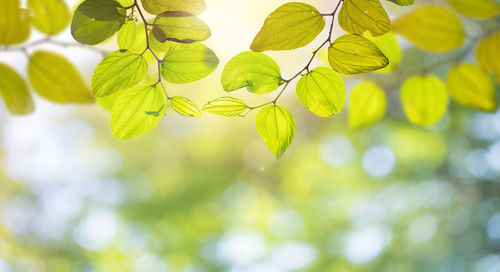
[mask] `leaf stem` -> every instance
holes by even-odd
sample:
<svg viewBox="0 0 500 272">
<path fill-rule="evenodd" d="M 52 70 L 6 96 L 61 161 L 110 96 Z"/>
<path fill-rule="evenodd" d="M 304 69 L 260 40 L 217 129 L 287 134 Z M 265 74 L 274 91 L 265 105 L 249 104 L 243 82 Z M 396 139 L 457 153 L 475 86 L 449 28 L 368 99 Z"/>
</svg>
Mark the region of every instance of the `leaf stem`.
<svg viewBox="0 0 500 272">
<path fill-rule="evenodd" d="M 88 46 L 83 44 L 53 40 L 51 36 L 48 36 L 20 46 L 10 47 L 11 46 L 0 47 L 0 53 L 4 52 L 19 51 L 25 53 L 29 57 L 28 50 L 41 45 L 45 44 L 49 44 L 58 46 L 63 47 L 79 47 L 87 49 L 93 51 L 102 55 L 103 57 L 109 53 L 107 51 L 96 47 Z"/>
</svg>

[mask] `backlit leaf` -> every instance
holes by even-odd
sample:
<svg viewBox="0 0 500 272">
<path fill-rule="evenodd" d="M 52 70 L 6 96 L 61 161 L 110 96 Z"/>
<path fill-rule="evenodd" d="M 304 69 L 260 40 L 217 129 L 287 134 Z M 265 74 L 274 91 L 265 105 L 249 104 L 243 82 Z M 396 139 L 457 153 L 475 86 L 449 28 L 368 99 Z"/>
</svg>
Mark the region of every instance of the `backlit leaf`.
<svg viewBox="0 0 500 272">
<path fill-rule="evenodd" d="M 338 19 L 340 25 L 345 31 L 349 33 L 362 35 L 368 30 L 373 36 L 379 36 L 391 31 L 391 22 L 385 10 L 379 1 L 380 0 L 345 0 L 339 13 Z"/>
<path fill-rule="evenodd" d="M 325 18 L 319 13 L 317 9 L 310 5 L 303 3 L 293 2 L 284 4 L 268 16 L 262 28 L 255 38 L 251 46 L 251 49 L 258 52 L 270 50 L 289 50 L 302 47 L 310 43 L 323 29 L 325 25 Z"/>
<path fill-rule="evenodd" d="M 284 107 L 276 105 L 269 105 L 259 111 L 256 120 L 256 127 L 260 135 L 263 139 L 272 153 L 279 159 L 283 154 L 291 143 L 295 133 L 295 124 L 293 116 Z"/>
<path fill-rule="evenodd" d="M 200 14 L 206 9 L 206 5 L 204 0 L 167 0 L 169 1 L 161 0 L 142 0 L 143 7 L 148 13 L 156 15 L 169 11 L 181 11 L 188 12 L 194 14 Z"/>
<path fill-rule="evenodd" d="M 229 97 L 221 97 L 207 103 L 203 108 L 203 110 L 213 114 L 229 117 L 240 116 L 248 110 L 247 105 L 240 99 Z"/>
<path fill-rule="evenodd" d="M 152 32 L 155 38 L 160 42 L 164 42 L 168 40 L 173 41 L 187 43 L 191 43 L 197 41 L 203 41 L 209 38 L 211 34 L 209 27 L 199 18 L 187 12 L 175 11 L 168 11 L 157 16 L 153 24 Z"/>
<path fill-rule="evenodd" d="M 188 117 L 199 117 L 201 116 L 201 112 L 198 107 L 193 102 L 188 99 L 184 97 L 178 96 L 173 96 L 169 101 L 170 104 L 175 111 L 181 115 Z"/>
<path fill-rule="evenodd" d="M 392 2 L 401 6 L 408 6 L 413 4 L 414 2 L 414 0 L 387 0 L 391 2 Z"/>
<path fill-rule="evenodd" d="M 28 7 L 32 10 L 33 14 L 32 22 L 35 28 L 41 32 L 51 35 L 57 34 L 65 29 L 71 19 L 68 8 L 63 0 L 28 0 Z"/>
<path fill-rule="evenodd" d="M 500 55 L 498 52 L 498 48 L 500 48 L 500 31 L 489 36 L 480 42 L 476 49 L 475 53 L 476 59 L 479 65 L 484 71 L 489 72 L 495 72 L 497 76 L 500 80 Z"/>
<path fill-rule="evenodd" d="M 9 45 L 18 44 L 22 43 L 28 39 L 30 35 L 30 20 L 29 11 L 25 9 L 19 7 L 20 5 L 19 0 L 0 0 L 0 45 Z"/>
<path fill-rule="evenodd" d="M 391 32 L 385 34 L 381 36 L 375 37 L 371 36 L 367 31 L 364 36 L 375 44 L 380 50 L 387 58 L 389 60 L 389 64 L 385 67 L 376 71 L 382 73 L 390 73 L 398 66 L 402 59 L 403 51 L 395 35 Z"/>
<path fill-rule="evenodd" d="M 26 83 L 22 77 L 13 69 L 6 65 L 0 63 L 0 93 L 4 101 L 4 103 L 7 109 L 11 114 L 20 115 L 32 113 L 34 109 L 34 104 L 33 99 L 29 91 Z"/>
<path fill-rule="evenodd" d="M 462 14 L 473 18 L 482 19 L 488 19 L 496 17 L 500 14 L 500 4 L 492 0 L 446 0 L 448 4 L 452 6 L 456 10 Z"/>
<path fill-rule="evenodd" d="M 120 49 L 131 49 L 134 45 L 136 41 L 137 37 L 137 26 L 135 21 L 133 20 L 127 20 L 126 22 L 118 32 L 117 35 L 117 43 Z"/>
<path fill-rule="evenodd" d="M 351 91 L 349 97 L 349 125 L 351 129 L 355 129 L 368 127 L 376 123 L 383 118 L 387 108 L 387 102 L 385 92 L 373 82 L 369 81 L 357 84 Z"/>
</svg>

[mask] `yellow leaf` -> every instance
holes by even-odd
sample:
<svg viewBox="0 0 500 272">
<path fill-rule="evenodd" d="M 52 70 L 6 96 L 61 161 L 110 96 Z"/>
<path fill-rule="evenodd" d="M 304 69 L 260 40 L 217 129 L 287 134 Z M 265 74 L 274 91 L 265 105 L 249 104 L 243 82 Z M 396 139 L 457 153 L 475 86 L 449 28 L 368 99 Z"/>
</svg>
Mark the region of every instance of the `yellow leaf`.
<svg viewBox="0 0 500 272">
<path fill-rule="evenodd" d="M 428 126 L 433 125 L 441 119 L 446 112 L 448 104 L 448 98 L 445 85 L 441 81 L 440 79 L 432 75 L 428 75 L 426 76 L 415 76 L 411 77 L 404 82 L 401 91 L 401 100 L 404 111 L 411 122 L 419 125 Z"/>
<path fill-rule="evenodd" d="M 476 49 L 475 53 L 476 59 L 479 65 L 484 71 L 489 72 L 493 72 L 497 74 L 497 78 L 500 83 L 500 56 L 499 52 L 500 44 L 500 32 L 491 35 L 480 42 Z"/>
<path fill-rule="evenodd" d="M 497 102 L 495 89 L 488 75 L 483 72 L 480 68 L 472 64 L 461 64 L 452 68 L 449 73 L 446 81 L 447 89 L 454 100 L 463 105 L 471 107 L 482 111 L 493 112 L 497 110 Z"/>
<path fill-rule="evenodd" d="M 456 10 L 462 14 L 473 18 L 480 19 L 490 19 L 495 17 L 500 14 L 500 5 L 494 1 L 490 0 L 447 0 L 448 4 L 449 4 Z"/>
<path fill-rule="evenodd" d="M 65 29 L 69 22 L 71 17 L 68 8 L 63 0 L 28 0 L 28 6 L 34 14 L 33 19 L 33 25 L 41 32 L 51 35 L 57 34 Z"/>
<path fill-rule="evenodd" d="M 370 126 L 382 119 L 385 114 L 387 107 L 387 102 L 385 92 L 373 82 L 363 82 L 356 85 L 351 91 L 349 97 L 349 125 L 351 129 L 356 129 Z"/>
<path fill-rule="evenodd" d="M 408 14 L 393 21 L 393 31 L 401 35 L 416 46 L 424 50 L 432 52 L 443 52 L 456 49 L 463 45 L 466 37 L 464 28 L 459 18 L 449 10 L 441 6 L 426 6 L 414 10 Z"/>
<path fill-rule="evenodd" d="M 375 37 L 367 32 L 364 36 L 375 44 L 380 50 L 387 58 L 389 60 L 389 64 L 385 67 L 381 69 L 376 71 L 380 73 L 390 73 L 398 66 L 402 59 L 403 53 L 402 49 L 395 35 L 391 32 L 385 34 L 381 36 Z"/>
<path fill-rule="evenodd" d="M 367 30 L 374 36 L 379 36 L 391 31 L 391 21 L 379 0 L 345 0 L 339 13 L 338 18 L 340 26 L 348 33 L 363 35 Z"/>
<path fill-rule="evenodd" d="M 18 44 L 22 43 L 27 40 L 30 34 L 30 20 L 29 11 L 25 9 L 19 8 L 20 4 L 18 0 L 0 0 L 0 44 L 5 45 L 9 45 Z"/>
<path fill-rule="evenodd" d="M 0 93 L 4 100 L 5 105 L 10 113 L 20 115 L 32 113 L 34 109 L 34 105 L 32 96 L 28 89 L 27 85 L 23 78 L 13 69 L 6 65 L 0 63 Z"/>
</svg>

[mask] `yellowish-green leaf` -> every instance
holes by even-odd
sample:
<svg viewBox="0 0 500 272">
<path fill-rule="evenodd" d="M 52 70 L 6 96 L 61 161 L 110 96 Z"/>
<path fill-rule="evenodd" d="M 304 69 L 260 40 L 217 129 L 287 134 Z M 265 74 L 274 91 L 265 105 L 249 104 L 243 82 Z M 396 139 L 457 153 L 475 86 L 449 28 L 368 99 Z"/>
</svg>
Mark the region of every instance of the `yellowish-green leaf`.
<svg viewBox="0 0 500 272">
<path fill-rule="evenodd" d="M 178 96 L 173 96 L 169 101 L 170 104 L 175 111 L 181 115 L 188 117 L 201 117 L 201 112 L 198 107 L 193 102 L 188 99 L 184 97 Z"/>
<path fill-rule="evenodd" d="M 316 115 L 323 117 L 328 117 L 339 113 L 344 107 L 346 96 L 346 89 L 343 80 L 338 73 L 327 67 L 318 67 L 302 77 L 298 82 L 296 90 L 297 96 L 303 105 Z"/>
<path fill-rule="evenodd" d="M 413 4 L 414 2 L 414 0 L 387 0 L 391 2 L 392 2 L 401 6 L 408 6 Z"/>
<path fill-rule="evenodd" d="M 385 92 L 373 82 L 368 81 L 357 84 L 351 91 L 349 97 L 349 125 L 351 129 L 357 129 L 371 126 L 381 120 L 385 114 L 387 107 L 387 102 Z"/>
<path fill-rule="evenodd" d="M 203 41 L 209 38 L 211 34 L 209 27 L 199 18 L 189 13 L 180 11 L 168 11 L 157 16 L 153 24 L 152 32 L 155 38 L 160 42 L 171 41 L 186 43 L 190 43 L 198 41 Z"/>
<path fill-rule="evenodd" d="M 163 78 L 169 82 L 177 84 L 188 83 L 194 82 L 207 76 L 213 72 L 217 67 L 219 63 L 219 60 L 213 51 L 203 44 L 201 43 L 183 44 L 179 43 L 169 42 L 168 50 L 165 53 L 163 61 L 161 64 L 161 73 Z"/>
<path fill-rule="evenodd" d="M 480 42 L 476 49 L 475 53 L 476 59 L 479 65 L 484 71 L 489 72 L 495 72 L 500 83 L 500 54 L 498 53 L 500 46 L 500 31 L 489 36 Z"/>
<path fill-rule="evenodd" d="M 162 43 L 155 38 L 154 35 L 149 35 L 149 40 L 150 46 L 154 52 L 163 52 L 167 51 L 172 43 L 175 43 L 167 41 Z"/>
<path fill-rule="evenodd" d="M 28 76 L 31 84 L 35 91 L 42 97 L 56 103 L 89 103 L 93 102 L 93 98 L 90 93 L 89 89 L 73 64 L 64 57 L 60 55 L 46 51 L 37 51 L 31 55 L 28 65 Z"/>
<path fill-rule="evenodd" d="M 125 21 L 126 17 L 126 10 L 118 3 L 112 0 L 86 0 L 81 4 L 79 5 L 74 14 L 71 26 L 71 32 L 74 39 L 81 43 L 92 45 L 98 44 L 112 36 L 117 32 Z"/>
<path fill-rule="evenodd" d="M 404 111 L 410 121 L 418 125 L 429 126 L 433 125 L 440 120 L 447 111 L 448 101 L 448 97 L 445 85 L 435 76 L 429 75 L 427 76 L 415 76 L 411 77 L 404 82 L 401 91 L 401 100 Z"/>
<path fill-rule="evenodd" d="M 293 116 L 284 107 L 276 105 L 269 105 L 259 111 L 256 118 L 256 127 L 258 132 L 265 142 L 272 153 L 279 159 L 283 154 L 291 143 L 294 137 L 295 131 L 295 124 Z"/>
<path fill-rule="evenodd" d="M 29 10 L 20 8 L 19 0 L 0 0 L 0 45 L 9 45 L 18 44 L 22 43 L 28 39 L 30 35 L 30 21 Z"/>
<path fill-rule="evenodd" d="M 253 41 L 251 49 L 258 52 L 270 50 L 289 50 L 299 48 L 305 46 L 315 39 L 318 34 L 322 31 L 325 25 L 325 18 L 312 6 L 304 3 L 292 2 L 283 5 L 270 14 L 265 21 L 264 25 Z"/>
<path fill-rule="evenodd" d="M 246 87 L 248 91 L 257 94 L 265 94 L 273 91 L 279 87 L 282 83 L 280 68 L 274 60 L 263 53 L 249 51 L 241 53 L 230 60 L 225 67 L 222 73 L 221 82 L 225 91 L 233 91 L 241 88 Z"/>
<path fill-rule="evenodd" d="M 161 0 L 142 0 L 143 7 L 148 13 L 156 15 L 169 11 L 181 11 L 188 12 L 194 14 L 200 14 L 206 9 L 206 5 L 204 0 L 167 0 L 169 1 Z"/>
<path fill-rule="evenodd" d="M 127 140 L 145 133 L 156 127 L 156 126 L 163 116 L 166 99 L 160 86 L 158 85 L 141 85 L 124 90 L 115 101 L 112 108 L 111 125 L 111 130 L 114 136 L 119 139 Z"/>
<path fill-rule="evenodd" d="M 367 30 L 374 36 L 379 36 L 391 31 L 391 22 L 389 17 L 379 0 L 345 0 L 339 13 L 338 19 L 340 25 L 346 32 L 354 34 L 363 35 Z"/>
<path fill-rule="evenodd" d="M 139 54 L 128 53 L 127 51 L 116 51 L 107 55 L 101 63 L 95 69 L 91 84 L 93 95 L 99 97 L 106 96 L 123 89 L 128 88 L 137 84 L 144 80 L 148 71 L 148 66 L 147 62 L 143 56 Z"/>
<path fill-rule="evenodd" d="M 115 0 L 123 7 L 129 7 L 133 5 L 134 4 L 134 0 Z"/>
<path fill-rule="evenodd" d="M 447 89 L 452 98 L 460 104 L 484 111 L 493 112 L 497 110 L 497 99 L 495 89 L 488 75 L 483 72 L 479 67 L 473 64 L 461 64 L 452 68 L 449 73 L 446 82 Z"/>
<path fill-rule="evenodd" d="M 33 112 L 34 106 L 33 99 L 29 91 L 26 83 L 22 77 L 13 69 L 6 65 L 0 63 L 0 93 L 3 98 L 6 107 L 11 114 L 20 115 L 28 114 Z"/>
<path fill-rule="evenodd" d="M 443 52 L 456 49 L 463 45 L 466 37 L 463 25 L 459 18 L 453 13 L 447 9 L 441 6 L 426 6 L 416 9 L 404 16 L 397 19 L 393 22 L 393 31 L 401 35 L 416 46 L 424 50 L 432 52 Z"/>
<path fill-rule="evenodd" d="M 207 103 L 203 108 L 203 110 L 213 114 L 229 117 L 240 116 L 248 110 L 248 106 L 240 99 L 229 97 L 221 97 Z"/>
<path fill-rule="evenodd" d="M 347 75 L 371 72 L 386 67 L 389 63 L 389 61 L 379 48 L 370 40 L 361 36 L 352 34 L 347 34 L 334 41 L 328 51 L 328 57 L 331 67 L 339 73 Z"/>
<path fill-rule="evenodd" d="M 35 28 L 41 32 L 46 34 L 53 35 L 57 34 L 64 30 L 68 24 L 71 17 L 68 8 L 63 0 L 28 0 L 28 7 L 32 10 L 33 14 L 32 22 Z"/>
<path fill-rule="evenodd" d="M 495 17 L 500 14 L 500 4 L 492 0 L 446 0 L 453 8 L 462 14 L 473 18 L 480 19 L 490 19 Z"/>
<path fill-rule="evenodd" d="M 381 69 L 376 71 L 382 73 L 390 73 L 398 66 L 402 59 L 403 53 L 402 49 L 397 39 L 394 34 L 390 32 L 378 37 L 374 37 L 367 32 L 364 36 L 373 42 L 387 58 L 389 60 L 389 64 L 385 67 Z"/>
<path fill-rule="evenodd" d="M 117 43 L 120 49 L 124 49 L 125 50 L 133 48 L 137 38 L 137 26 L 135 21 L 133 20 L 127 20 L 126 22 L 118 32 L 117 35 Z"/>
</svg>

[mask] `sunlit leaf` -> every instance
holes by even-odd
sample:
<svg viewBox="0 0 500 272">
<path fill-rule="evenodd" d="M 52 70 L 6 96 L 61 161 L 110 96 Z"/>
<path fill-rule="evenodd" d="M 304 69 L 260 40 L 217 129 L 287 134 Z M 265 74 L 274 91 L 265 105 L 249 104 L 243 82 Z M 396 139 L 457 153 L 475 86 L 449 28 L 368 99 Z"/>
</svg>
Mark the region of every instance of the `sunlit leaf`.
<svg viewBox="0 0 500 272">
<path fill-rule="evenodd" d="M 175 111 L 181 115 L 188 117 L 199 117 L 201 116 L 201 112 L 198 107 L 193 102 L 188 99 L 184 97 L 178 96 L 173 96 L 169 101 L 170 104 Z"/>
<path fill-rule="evenodd" d="M 393 31 L 401 35 L 416 46 L 422 49 L 433 52 L 444 52 L 459 48 L 465 41 L 465 31 L 461 21 L 456 15 L 447 9 L 441 6 L 425 6 L 414 10 L 408 14 L 393 21 Z"/>
<path fill-rule="evenodd" d="M 283 5 L 268 16 L 262 28 L 255 38 L 251 46 L 251 49 L 258 52 L 270 50 L 289 50 L 302 47 L 310 43 L 323 29 L 325 25 L 325 18 L 312 6 L 304 3 L 292 2 Z"/>
<path fill-rule="evenodd" d="M 141 85 L 124 90 L 116 100 L 112 108 L 111 125 L 111 130 L 114 136 L 118 138 L 118 139 L 127 140 L 145 133 L 156 127 L 156 126 L 163 116 L 163 112 L 165 107 L 165 98 L 161 87 L 157 85 Z"/>
<path fill-rule="evenodd" d="M 448 4 L 452 6 L 456 10 L 462 14 L 473 18 L 482 19 L 488 19 L 496 17 L 500 14 L 500 4 L 492 0 L 446 0 Z"/>
<path fill-rule="evenodd" d="M 131 49 L 134 45 L 136 41 L 137 37 L 137 26 L 134 20 L 127 20 L 126 22 L 118 32 L 117 35 L 117 43 L 120 49 Z"/>
<path fill-rule="evenodd" d="M 259 111 L 256 120 L 256 127 L 260 135 L 263 139 L 272 153 L 279 159 L 283 154 L 291 143 L 294 137 L 295 131 L 295 124 L 294 119 L 290 112 L 283 107 L 276 105 L 269 105 Z"/>
<path fill-rule="evenodd" d="M 338 19 L 340 25 L 345 31 L 349 33 L 362 35 L 368 30 L 373 36 L 379 36 L 391 31 L 391 22 L 385 10 L 379 1 L 380 0 L 345 0 L 339 13 Z"/>
<path fill-rule="evenodd" d="M 385 93 L 378 85 L 370 81 L 357 84 L 351 91 L 349 97 L 349 125 L 351 129 L 355 129 L 368 127 L 376 123 L 382 119 L 387 109 L 387 102 Z"/>
<path fill-rule="evenodd" d="M 240 99 L 229 97 L 221 97 L 207 103 L 203 108 L 203 110 L 213 114 L 229 117 L 240 116 L 248 110 L 248 106 Z"/>
<path fill-rule="evenodd" d="M 353 74 L 371 72 L 385 67 L 388 65 L 389 61 L 385 55 L 381 51 L 373 42 L 361 36 L 351 34 L 347 34 L 334 41 L 328 51 L 328 57 L 331 67 L 339 73 L 348 75 Z"/>
<path fill-rule="evenodd" d="M 346 97 L 346 89 L 343 80 L 338 73 L 327 67 L 318 67 L 302 77 L 298 82 L 296 90 L 297 96 L 301 103 L 305 106 L 312 112 L 321 117 L 326 117 L 337 114 L 343 109 Z"/>
<path fill-rule="evenodd" d="M 447 111 L 448 101 L 448 96 L 445 86 L 440 79 L 432 75 L 425 76 L 415 76 L 411 77 L 404 82 L 401 89 L 401 100 L 404 111 L 410 121 L 418 125 L 429 126 L 433 125 L 440 120 Z"/>
<path fill-rule="evenodd" d="M 115 0 L 123 7 L 129 7 L 133 5 L 134 4 L 134 0 Z"/>
<path fill-rule="evenodd" d="M 96 68 L 93 74 L 91 88 L 92 86 L 92 94 L 99 97 L 106 96 L 118 91 L 135 85 L 141 82 L 145 77 L 148 71 L 148 66 L 147 62 L 143 56 L 139 54 L 128 53 L 127 51 L 116 51 L 107 55 L 101 63 Z"/>
<path fill-rule="evenodd" d="M 32 10 L 33 14 L 32 22 L 35 28 L 41 32 L 51 35 L 57 34 L 65 29 L 69 22 L 71 17 L 68 8 L 63 0 L 28 0 L 28 7 Z"/>
<path fill-rule="evenodd" d="M 79 5 L 74 14 L 71 26 L 71 32 L 75 40 L 81 43 L 92 45 L 98 44 L 99 43 L 114 35 L 120 28 L 125 21 L 126 17 L 126 10 L 113 0 L 87 0 Z"/>
<path fill-rule="evenodd" d="M 371 36 L 367 31 L 364 36 L 375 44 L 380 50 L 387 58 L 389 60 L 389 64 L 385 67 L 376 71 L 382 73 L 390 73 L 398 66 L 402 59 L 403 51 L 395 35 L 391 32 L 385 34 L 381 36 L 375 37 Z"/>
<path fill-rule="evenodd" d="M 500 46 L 500 31 L 489 36 L 480 42 L 476 49 L 475 54 L 477 61 L 479 65 L 484 71 L 488 72 L 492 72 L 496 73 L 500 83 L 500 54 L 498 53 L 498 49 Z"/>
<path fill-rule="evenodd" d="M 167 0 L 169 1 L 161 0 L 142 0 L 143 7 L 148 13 L 156 15 L 169 11 L 181 11 L 188 12 L 194 14 L 200 14 L 206 9 L 206 5 L 204 0 Z"/>
<path fill-rule="evenodd" d="M 4 101 L 5 106 L 11 114 L 20 115 L 32 113 L 34 110 L 34 104 L 33 99 L 29 91 L 26 83 L 22 77 L 13 69 L 6 65 L 0 63 L 0 93 Z"/>
<path fill-rule="evenodd" d="M 187 12 L 175 11 L 168 11 L 157 16 L 153 24 L 152 32 L 157 41 L 164 42 L 168 40 L 173 41 L 187 43 L 191 43 L 197 41 L 203 41 L 209 38 L 211 34 L 209 27 L 199 18 Z"/>
<path fill-rule="evenodd" d="M 31 84 L 35 91 L 42 97 L 56 103 L 88 103 L 93 102 L 93 98 L 90 93 L 89 89 L 73 64 L 64 57 L 60 55 L 46 51 L 37 51 L 31 55 L 28 65 L 28 76 Z"/>
<path fill-rule="evenodd" d="M 222 73 L 221 82 L 225 91 L 233 91 L 241 88 L 246 87 L 248 91 L 257 94 L 265 94 L 273 91 L 279 87 L 282 82 L 280 68 L 274 60 L 263 53 L 255 52 L 243 52 L 231 59 L 226 65 Z"/>
<path fill-rule="evenodd" d="M 0 0 L 0 45 L 10 45 L 22 43 L 28 39 L 30 35 L 30 20 L 29 11 L 25 9 L 19 7 L 20 5 L 19 0 Z"/>
<path fill-rule="evenodd" d="M 483 72 L 478 66 L 471 64 L 461 64 L 452 68 L 449 73 L 446 82 L 447 89 L 452 98 L 460 104 L 484 111 L 493 112 L 497 110 L 497 101 L 495 89 L 488 75 Z"/>
<path fill-rule="evenodd" d="M 387 0 L 389 1 L 402 6 L 408 6 L 413 4 L 414 2 L 414 0 Z"/>
<path fill-rule="evenodd" d="M 185 44 L 169 42 L 168 50 L 165 53 L 163 61 L 161 64 L 161 73 L 163 78 L 169 82 L 178 84 L 194 82 L 207 76 L 213 72 L 217 67 L 219 63 L 219 60 L 213 51 L 201 43 Z"/>
</svg>

